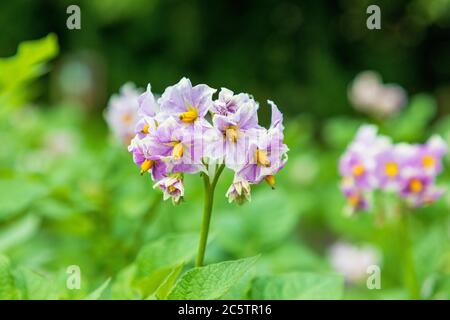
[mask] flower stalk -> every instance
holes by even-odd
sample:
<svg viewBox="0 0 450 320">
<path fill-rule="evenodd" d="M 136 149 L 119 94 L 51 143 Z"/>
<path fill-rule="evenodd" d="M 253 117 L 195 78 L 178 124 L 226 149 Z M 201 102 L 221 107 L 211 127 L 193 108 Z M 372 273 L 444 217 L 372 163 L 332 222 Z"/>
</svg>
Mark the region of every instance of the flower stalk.
<svg viewBox="0 0 450 320">
<path fill-rule="evenodd" d="M 420 284 L 418 279 L 414 261 L 413 251 L 411 238 L 409 230 L 409 212 L 405 211 L 398 217 L 399 221 L 399 227 L 400 241 L 401 255 L 403 263 L 403 271 L 404 283 L 409 293 L 410 299 L 417 300 L 421 299 L 420 290 Z"/>
<path fill-rule="evenodd" d="M 195 266 L 199 267 L 203 265 L 206 247 L 209 231 L 213 205 L 214 195 L 215 188 L 218 180 L 225 166 L 223 164 L 217 169 L 212 182 L 207 174 L 203 174 L 204 190 L 204 206 L 203 211 L 202 224 L 198 249 Z"/>
</svg>

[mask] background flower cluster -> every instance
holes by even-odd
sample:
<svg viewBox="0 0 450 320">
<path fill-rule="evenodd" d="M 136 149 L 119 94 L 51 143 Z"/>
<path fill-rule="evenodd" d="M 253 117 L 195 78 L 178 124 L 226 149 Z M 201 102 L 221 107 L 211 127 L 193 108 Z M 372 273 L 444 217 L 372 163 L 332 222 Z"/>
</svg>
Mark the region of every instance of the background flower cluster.
<svg viewBox="0 0 450 320">
<path fill-rule="evenodd" d="M 442 159 L 447 151 L 447 146 L 443 139 L 437 135 L 433 136 L 424 144 L 392 143 L 391 139 L 385 136 L 377 134 L 377 127 L 370 125 L 364 125 L 358 131 L 355 138 L 342 156 L 339 163 L 339 170 L 342 177 L 341 190 L 347 198 L 350 205 L 354 210 L 366 209 L 370 207 L 369 194 L 376 189 L 388 192 L 394 192 L 407 201 L 411 206 L 416 207 L 433 202 L 443 194 L 443 189 L 435 185 L 436 178 L 442 169 Z"/>
</svg>

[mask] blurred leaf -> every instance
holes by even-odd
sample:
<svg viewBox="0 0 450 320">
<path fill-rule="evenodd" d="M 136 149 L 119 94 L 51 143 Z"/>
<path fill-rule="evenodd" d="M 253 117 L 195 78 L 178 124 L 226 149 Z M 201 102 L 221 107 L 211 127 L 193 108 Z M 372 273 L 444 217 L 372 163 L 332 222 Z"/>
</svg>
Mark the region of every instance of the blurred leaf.
<svg viewBox="0 0 450 320">
<path fill-rule="evenodd" d="M 23 299 L 34 300 L 52 300 L 57 298 L 56 285 L 52 279 L 29 269 L 21 268 L 18 273 L 17 278 L 23 293 Z"/>
<path fill-rule="evenodd" d="M 117 275 L 113 281 L 112 285 L 111 292 L 112 299 L 123 300 L 129 300 L 140 299 L 141 297 L 140 291 L 132 286 L 133 279 L 136 272 L 136 266 L 133 264 L 121 270 Z"/>
<path fill-rule="evenodd" d="M 344 150 L 348 144 L 348 143 L 352 141 L 354 136 L 358 129 L 363 123 L 359 120 L 346 117 L 338 117 L 329 119 L 325 124 L 322 131 L 323 137 L 325 141 L 331 148 L 335 149 Z"/>
<path fill-rule="evenodd" d="M 11 271 L 9 259 L 5 256 L 0 254 L 0 300 L 13 300 L 19 298 L 19 292 L 16 287 L 15 280 L 13 276 Z"/>
<path fill-rule="evenodd" d="M 26 209 L 35 200 L 45 195 L 47 191 L 45 187 L 41 184 L 23 179 L 16 179 L 12 180 L 0 180 L 0 221 L 7 219 L 20 211 Z"/>
<path fill-rule="evenodd" d="M 389 120 L 384 127 L 387 134 L 397 141 L 413 142 L 422 139 L 425 132 L 426 127 L 436 113 L 436 104 L 434 99 L 430 96 L 426 94 L 419 94 L 412 97 L 409 106 L 406 107 L 403 112 L 396 117 Z"/>
<path fill-rule="evenodd" d="M 108 286 L 111 280 L 109 277 L 107 280 L 96 289 L 88 295 L 85 299 L 86 300 L 99 300 L 102 295 Z"/>
<path fill-rule="evenodd" d="M 30 239 L 37 231 L 40 224 L 40 220 L 37 216 L 28 215 L 15 222 L 7 227 L 0 231 L 0 252 L 4 252 L 13 246 L 17 246 Z"/>
<path fill-rule="evenodd" d="M 9 107 L 22 106 L 30 97 L 30 87 L 27 91 L 25 86 L 31 80 L 40 76 L 46 72 L 45 63 L 54 57 L 58 54 L 58 46 L 57 39 L 55 34 L 50 34 L 42 39 L 24 42 L 20 44 L 16 55 L 12 57 L 0 59 L 0 104 L 2 107 L 0 110 L 0 115 L 6 111 Z"/>
<path fill-rule="evenodd" d="M 161 300 L 166 299 L 170 291 L 173 287 L 179 275 L 183 268 L 183 264 L 180 264 L 180 265 L 172 269 L 171 273 L 167 276 L 163 283 L 159 286 L 155 293 L 156 297 Z"/>
<path fill-rule="evenodd" d="M 289 299 L 293 300 L 310 299 L 324 299 L 329 300 L 342 298 L 343 292 L 343 277 L 336 275 L 312 273 L 292 273 L 291 274 L 264 276 L 257 277 L 253 280 L 253 284 L 250 293 L 250 299 L 262 299 L 285 300 Z"/>
<path fill-rule="evenodd" d="M 269 246 L 274 246 L 285 239 L 295 229 L 300 211 L 299 211 L 296 197 L 290 197 L 287 192 L 278 187 L 276 190 L 266 190 L 266 192 L 255 192 L 252 196 L 252 201 L 241 206 L 230 207 L 217 214 L 218 218 L 218 240 L 226 249 L 237 255 L 243 255 L 258 252 Z M 268 186 L 262 185 L 261 189 Z"/>
<path fill-rule="evenodd" d="M 182 276 L 168 296 L 168 300 L 204 300 L 217 299 L 224 295 L 248 270 L 256 261 L 259 257 L 252 257 L 244 259 L 232 261 L 227 261 L 215 264 L 211 264 L 206 266 L 194 268 L 188 271 Z"/>
<path fill-rule="evenodd" d="M 172 274 L 178 269 L 180 265 L 189 261 L 194 255 L 197 249 L 198 235 L 192 234 L 180 234 L 176 235 L 170 235 L 144 246 L 139 253 L 136 262 L 137 270 L 135 283 L 141 290 L 144 296 L 151 294 L 161 286 L 166 280 Z M 165 293 L 163 288 L 160 294 Z"/>
</svg>

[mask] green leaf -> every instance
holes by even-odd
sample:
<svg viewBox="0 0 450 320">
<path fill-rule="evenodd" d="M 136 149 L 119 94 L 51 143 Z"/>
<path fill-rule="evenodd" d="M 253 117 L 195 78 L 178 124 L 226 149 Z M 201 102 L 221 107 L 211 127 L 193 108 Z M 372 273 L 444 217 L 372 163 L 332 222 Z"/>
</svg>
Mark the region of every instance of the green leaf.
<svg viewBox="0 0 450 320">
<path fill-rule="evenodd" d="M 136 272 L 136 265 L 132 264 L 121 270 L 117 275 L 112 283 L 111 292 L 112 299 L 117 300 L 127 300 L 142 299 L 142 296 L 138 290 L 132 286 L 133 279 Z"/>
<path fill-rule="evenodd" d="M 434 98 L 426 94 L 419 94 L 412 97 L 410 103 L 399 116 L 391 119 L 387 122 L 386 127 L 387 134 L 393 137 L 397 141 L 408 141 L 413 142 L 421 139 L 426 127 L 436 113 L 436 104 Z"/>
<path fill-rule="evenodd" d="M 107 280 L 96 289 L 88 295 L 85 299 L 86 300 L 99 300 L 105 290 L 108 286 L 111 280 L 109 277 Z"/>
<path fill-rule="evenodd" d="M 0 252 L 4 252 L 10 248 L 19 245 L 23 243 L 32 237 L 37 231 L 39 227 L 40 223 L 40 219 L 36 216 L 28 215 L 15 222 L 0 232 Z"/>
<path fill-rule="evenodd" d="M 57 298 L 56 285 L 54 280 L 44 275 L 29 269 L 21 268 L 16 276 L 18 286 L 22 289 L 23 295 L 23 299 L 32 300 L 52 300 Z"/>
<path fill-rule="evenodd" d="M 259 276 L 254 279 L 250 293 L 250 299 L 260 300 L 264 300 L 268 299 L 277 300 L 325 299 L 329 300 L 342 298 L 343 292 L 343 280 L 342 276 L 331 274 L 305 273 L 291 273 L 289 274 L 279 275 Z"/>
<path fill-rule="evenodd" d="M 161 285 L 158 288 L 155 293 L 156 298 L 160 300 L 162 300 L 166 299 L 170 291 L 173 287 L 177 279 L 183 268 L 183 264 L 180 264 L 180 265 L 172 269 L 172 270 Z"/>
<path fill-rule="evenodd" d="M 188 271 L 181 277 L 167 297 L 170 300 L 192 300 L 197 299 L 201 300 L 214 299 L 218 299 L 230 290 L 230 288 L 238 282 L 241 278 L 254 264 L 259 257 L 252 257 L 244 259 L 231 261 L 227 261 L 215 264 L 211 264 L 206 266 L 194 268 Z"/>
<path fill-rule="evenodd" d="M 296 227 L 300 210 L 295 198 L 288 196 L 288 192 L 278 188 L 274 191 L 270 190 L 265 190 L 268 192 L 255 192 L 252 196 L 252 201 L 241 206 L 237 207 L 228 206 L 223 212 L 219 212 L 217 222 L 218 228 L 217 238 L 221 245 L 228 251 L 237 256 L 242 256 L 251 255 L 252 253 L 266 250 L 284 241 L 286 238 Z"/>
<path fill-rule="evenodd" d="M 137 272 L 135 282 L 135 286 L 139 287 L 143 295 L 147 296 L 155 292 L 166 280 L 180 265 L 189 262 L 194 255 L 197 249 L 198 235 L 194 234 L 182 234 L 180 235 L 171 235 L 146 245 L 140 251 L 136 260 Z"/>
<path fill-rule="evenodd" d="M 13 180 L 0 180 L 0 221 L 3 220 L 8 219 L 22 210 L 26 209 L 32 202 L 46 194 L 47 189 L 41 184 L 23 179 L 17 179 Z"/>
<path fill-rule="evenodd" d="M 19 298 L 19 292 L 16 286 L 15 280 L 12 274 L 10 263 L 9 259 L 5 256 L 0 254 L 0 300 L 14 300 Z"/>
<path fill-rule="evenodd" d="M 59 51 L 56 34 L 50 34 L 44 38 L 37 40 L 23 42 L 19 45 L 18 50 L 16 55 L 12 57 L 0 59 L 0 115 L 6 114 L 8 109 L 12 107 L 24 105 L 31 96 L 30 92 L 34 92 L 29 88 L 25 89 L 28 83 L 32 80 L 44 74 L 47 70 L 45 63 L 57 55 Z"/>
</svg>

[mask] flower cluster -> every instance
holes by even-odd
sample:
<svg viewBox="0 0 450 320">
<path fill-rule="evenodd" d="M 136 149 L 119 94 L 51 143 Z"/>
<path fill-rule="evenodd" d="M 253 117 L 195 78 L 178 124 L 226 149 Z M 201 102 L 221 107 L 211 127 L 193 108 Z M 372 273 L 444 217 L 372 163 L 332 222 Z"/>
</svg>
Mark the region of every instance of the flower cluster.
<svg viewBox="0 0 450 320">
<path fill-rule="evenodd" d="M 128 145 L 135 134 L 134 132 L 135 126 L 138 120 L 138 99 L 142 92 L 136 88 L 134 84 L 130 83 L 125 83 L 120 89 L 119 93 L 112 96 L 109 101 L 104 115 L 109 127 L 113 133 L 116 139 Z"/>
<path fill-rule="evenodd" d="M 399 86 L 395 84 L 383 84 L 380 75 L 371 71 L 365 71 L 356 76 L 349 88 L 348 95 L 351 102 L 357 110 L 364 112 L 376 117 L 381 118 L 387 117 L 392 115 L 402 108 L 407 103 L 407 97 L 405 91 Z"/>
<path fill-rule="evenodd" d="M 201 173 L 213 177 L 217 171 L 226 167 L 234 171 L 234 180 L 226 195 L 230 201 L 241 203 L 250 198 L 250 185 L 266 181 L 273 187 L 275 183 L 275 174 L 286 164 L 288 147 L 283 143 L 283 118 L 275 103 L 268 101 L 272 109 L 272 120 L 269 129 L 259 126 L 257 113 L 259 105 L 250 95 L 244 93 L 236 94 L 223 87 L 214 101 L 213 96 L 217 90 L 203 84 L 193 86 L 188 78 L 183 78 L 176 84 L 165 89 L 160 98 L 156 99 L 149 84 L 146 92 L 138 98 L 138 112 L 139 118 L 135 127 L 135 136 L 127 149 L 133 154 L 134 161 L 140 168 L 142 174 L 149 172 L 157 187 L 164 191 L 164 199 L 170 198 L 177 204 L 183 197 L 184 193 L 183 178 L 184 174 Z"/>
<path fill-rule="evenodd" d="M 438 136 L 433 136 L 424 144 L 411 144 L 403 143 L 393 144 L 389 138 L 377 134 L 376 126 L 366 125 L 360 128 L 354 140 L 340 159 L 339 170 L 342 177 L 341 189 L 353 210 L 366 210 L 370 205 L 368 200 L 370 193 L 376 189 L 396 193 L 412 207 L 417 207 L 433 202 L 443 194 L 443 190 L 435 185 L 436 176 L 442 171 L 442 159 L 448 149 L 443 139 Z"/>
</svg>

